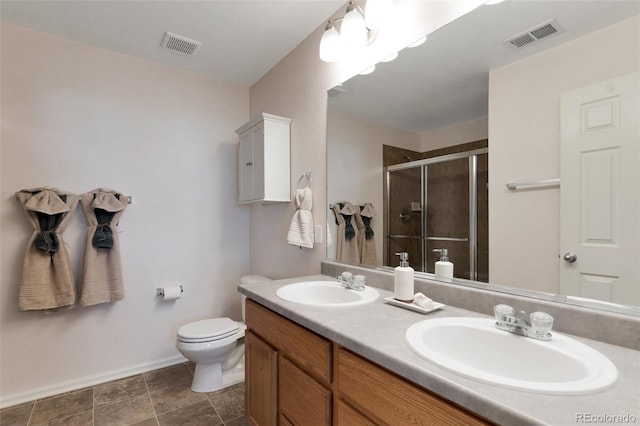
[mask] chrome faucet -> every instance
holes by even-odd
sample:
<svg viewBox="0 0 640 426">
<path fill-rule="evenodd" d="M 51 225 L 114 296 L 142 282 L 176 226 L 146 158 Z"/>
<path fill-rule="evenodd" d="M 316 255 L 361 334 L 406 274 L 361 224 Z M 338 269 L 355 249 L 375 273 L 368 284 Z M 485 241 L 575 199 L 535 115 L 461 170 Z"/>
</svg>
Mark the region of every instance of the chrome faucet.
<svg viewBox="0 0 640 426">
<path fill-rule="evenodd" d="M 494 306 L 494 314 L 496 321 L 495 326 L 499 329 L 516 334 L 540 340 L 547 341 L 551 340 L 552 336 L 550 332 L 553 324 L 553 317 L 547 313 L 541 312 L 535 312 L 530 315 L 530 322 L 527 322 L 525 318 L 526 312 L 521 310 L 516 317 L 513 307 L 503 304 Z"/>
<path fill-rule="evenodd" d="M 363 291 L 365 288 L 365 277 L 362 275 L 354 275 L 350 272 L 345 271 L 341 275 L 336 277 L 338 282 L 345 288 L 359 291 Z"/>
</svg>

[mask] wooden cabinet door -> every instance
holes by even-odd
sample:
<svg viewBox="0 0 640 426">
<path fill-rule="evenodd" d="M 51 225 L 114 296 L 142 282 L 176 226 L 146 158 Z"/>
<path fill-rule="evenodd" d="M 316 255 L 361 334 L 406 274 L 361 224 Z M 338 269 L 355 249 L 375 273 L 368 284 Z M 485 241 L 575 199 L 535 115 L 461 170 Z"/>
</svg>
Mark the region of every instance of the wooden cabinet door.
<svg viewBox="0 0 640 426">
<path fill-rule="evenodd" d="M 281 356 L 279 360 L 279 402 L 280 416 L 289 421 L 283 423 L 299 426 L 331 425 L 331 392 L 284 357 Z"/>
<path fill-rule="evenodd" d="M 246 397 L 245 402 L 246 416 L 251 424 L 262 426 L 277 426 L 278 404 L 277 396 L 278 380 L 278 352 L 249 331 L 245 332 L 245 371 L 246 375 L 245 386 Z"/>
</svg>

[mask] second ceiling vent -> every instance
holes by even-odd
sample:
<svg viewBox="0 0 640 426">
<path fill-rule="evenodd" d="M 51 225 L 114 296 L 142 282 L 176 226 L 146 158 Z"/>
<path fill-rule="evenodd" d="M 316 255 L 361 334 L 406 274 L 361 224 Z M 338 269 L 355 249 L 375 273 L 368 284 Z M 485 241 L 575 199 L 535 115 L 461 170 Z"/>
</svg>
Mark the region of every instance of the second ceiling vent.
<svg viewBox="0 0 640 426">
<path fill-rule="evenodd" d="M 183 36 L 178 35 L 170 32 L 165 32 L 165 34 L 161 44 L 163 48 L 186 55 L 191 56 L 195 55 L 197 51 L 202 43 Z"/>
<path fill-rule="evenodd" d="M 564 32 L 564 30 L 555 19 L 553 19 L 514 36 L 504 41 L 504 44 L 514 49 L 518 49 L 527 46 L 540 40 Z"/>
</svg>

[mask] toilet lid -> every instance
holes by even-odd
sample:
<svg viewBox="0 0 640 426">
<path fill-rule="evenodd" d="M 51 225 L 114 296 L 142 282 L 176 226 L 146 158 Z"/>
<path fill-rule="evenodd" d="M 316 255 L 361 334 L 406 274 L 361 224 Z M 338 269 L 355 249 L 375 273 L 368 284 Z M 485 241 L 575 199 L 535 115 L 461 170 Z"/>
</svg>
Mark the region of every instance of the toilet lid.
<svg viewBox="0 0 640 426">
<path fill-rule="evenodd" d="M 222 339 L 233 335 L 239 331 L 239 324 L 236 322 L 228 318 L 213 318 L 215 319 L 210 319 L 193 322 L 181 327 L 178 331 L 178 339 L 184 342 L 202 342 Z"/>
</svg>

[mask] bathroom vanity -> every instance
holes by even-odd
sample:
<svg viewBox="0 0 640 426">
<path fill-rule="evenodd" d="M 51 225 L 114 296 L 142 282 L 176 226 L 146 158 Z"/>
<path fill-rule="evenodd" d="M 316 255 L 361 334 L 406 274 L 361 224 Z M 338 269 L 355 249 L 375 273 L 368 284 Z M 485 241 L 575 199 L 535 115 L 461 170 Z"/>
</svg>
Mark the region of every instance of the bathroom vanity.
<svg viewBox="0 0 640 426">
<path fill-rule="evenodd" d="M 578 337 L 574 337 L 604 354 L 616 365 L 619 375 L 617 382 L 606 391 L 585 395 L 548 395 L 514 390 L 473 380 L 423 360 L 411 351 L 405 340 L 405 332 L 409 326 L 425 319 L 445 317 L 488 317 L 477 312 L 450 306 L 426 315 L 402 309 L 382 302 L 391 292 L 378 287 L 381 296 L 374 302 L 346 308 L 309 306 L 286 301 L 276 295 L 277 290 L 285 285 L 304 280 L 329 280 L 327 275 L 307 277 L 239 286 L 239 291 L 248 297 L 246 308 L 246 414 L 252 423 L 261 425 L 362 424 L 494 424 L 549 425 L 575 424 L 588 416 L 603 415 L 633 416 L 640 422 L 640 371 L 640 353 L 636 350 Z"/>
<path fill-rule="evenodd" d="M 407 381 L 335 343 L 297 324 L 251 300 L 246 301 L 246 319 L 249 330 L 246 335 L 246 415 L 256 425 L 282 424 L 302 425 L 409 424 L 423 424 L 480 425 L 489 423 L 466 411 Z"/>
</svg>

